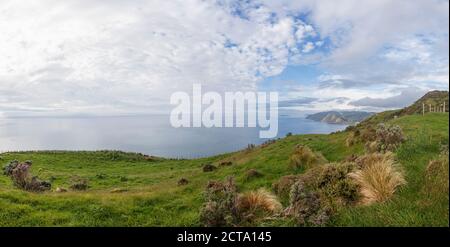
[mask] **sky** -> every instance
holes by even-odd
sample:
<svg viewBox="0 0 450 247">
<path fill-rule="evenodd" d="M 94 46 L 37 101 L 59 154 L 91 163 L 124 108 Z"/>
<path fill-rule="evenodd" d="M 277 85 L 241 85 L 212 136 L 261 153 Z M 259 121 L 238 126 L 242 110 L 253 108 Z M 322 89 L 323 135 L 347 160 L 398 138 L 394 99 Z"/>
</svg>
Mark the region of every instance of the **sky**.
<svg viewBox="0 0 450 247">
<path fill-rule="evenodd" d="M 221 0 L 131 0 L 127 1 L 115 0 L 51 0 L 29 1 L 1 0 L 0 5 L 0 116 L 41 115 L 105 115 L 170 113 L 170 95 L 177 91 L 191 92 L 193 83 L 201 83 L 205 91 L 277 91 L 280 95 L 280 108 L 302 112 L 330 110 L 357 110 L 378 111 L 403 107 L 411 103 L 429 90 L 449 90 L 449 2 L 445 0 L 339 0 L 300 0 L 247 0 L 243 1 Z"/>
</svg>

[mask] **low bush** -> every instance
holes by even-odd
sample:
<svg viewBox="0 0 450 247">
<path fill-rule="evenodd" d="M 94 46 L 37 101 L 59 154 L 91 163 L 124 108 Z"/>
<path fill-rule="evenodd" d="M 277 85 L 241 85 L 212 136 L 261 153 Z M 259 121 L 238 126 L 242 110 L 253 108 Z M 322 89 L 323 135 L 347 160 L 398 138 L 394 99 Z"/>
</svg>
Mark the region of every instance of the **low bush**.
<svg viewBox="0 0 450 247">
<path fill-rule="evenodd" d="M 26 161 L 21 163 L 16 160 L 14 160 L 4 167 L 4 174 L 10 177 L 14 185 L 19 188 L 27 191 L 36 192 L 41 192 L 46 191 L 51 189 L 51 183 L 47 181 L 43 181 L 36 177 L 31 175 L 30 170 L 31 165 L 32 167 L 32 161 Z"/>
<path fill-rule="evenodd" d="M 233 178 L 228 178 L 225 182 L 211 181 L 208 184 L 204 193 L 205 202 L 200 212 L 200 222 L 205 226 L 211 227 L 228 226 L 232 226 L 236 225 L 239 221 L 239 216 L 237 206 L 237 200 L 238 196 L 237 192 L 237 188 L 234 182 Z"/>
<path fill-rule="evenodd" d="M 397 125 L 392 125 L 380 124 L 377 126 L 376 133 L 376 141 L 378 144 L 378 152 L 394 151 L 399 145 L 405 141 L 405 137 L 404 136 L 401 127 Z"/>
<path fill-rule="evenodd" d="M 383 202 L 389 200 L 393 195 L 398 187 L 405 184 L 406 182 L 404 178 L 403 173 L 399 166 L 394 161 L 392 154 L 388 153 L 386 154 L 373 154 L 362 157 L 360 161 L 360 169 L 350 173 L 349 176 L 359 185 L 361 197 L 361 204 L 368 205 L 377 202 Z"/>
<path fill-rule="evenodd" d="M 288 175 L 280 178 L 277 182 L 273 183 L 272 188 L 275 194 L 282 198 L 288 197 L 292 186 L 299 178 L 299 176 L 297 175 Z"/>
<path fill-rule="evenodd" d="M 221 167 L 225 166 L 229 166 L 233 165 L 233 162 L 229 161 L 223 161 L 219 163 L 220 168 Z"/>
<path fill-rule="evenodd" d="M 351 204 L 358 200 L 359 196 L 358 191 L 358 187 L 356 183 L 348 177 L 348 174 L 353 171 L 356 167 L 354 163 L 340 163 L 336 164 L 329 164 L 322 166 L 318 173 L 316 180 L 315 188 L 319 189 L 320 193 L 324 195 L 328 200 L 332 204 L 336 203 L 343 204 Z"/>
<path fill-rule="evenodd" d="M 180 178 L 182 179 L 178 180 L 177 184 L 180 186 L 186 185 L 190 182 L 185 178 Z"/>
<path fill-rule="evenodd" d="M 83 191 L 88 189 L 89 188 L 88 181 L 87 179 L 78 177 L 74 176 L 76 177 L 72 177 L 72 181 L 70 187 L 71 190 Z"/>
<path fill-rule="evenodd" d="M 211 172 L 216 170 L 217 168 L 217 167 L 211 164 L 204 164 L 202 170 L 203 168 L 203 172 Z"/>
<path fill-rule="evenodd" d="M 349 173 L 356 169 L 356 163 L 345 162 L 343 163 L 332 163 L 319 166 L 306 171 L 304 174 L 300 175 L 298 180 L 302 182 L 307 189 L 318 192 L 327 203 L 332 207 L 337 204 L 341 205 L 354 204 L 359 198 L 358 185 L 353 180 L 348 177 Z"/>
<path fill-rule="evenodd" d="M 301 181 L 297 181 L 292 187 L 290 193 L 290 205 L 285 211 L 285 215 L 288 216 L 293 217 L 298 225 L 316 225 L 318 226 L 325 225 L 328 221 L 330 219 L 331 211 L 324 205 L 319 193 L 312 191 Z"/>
<path fill-rule="evenodd" d="M 245 179 L 248 180 L 252 179 L 253 178 L 262 177 L 263 175 L 262 173 L 255 169 L 249 169 L 251 170 L 247 170 L 245 174 Z"/>
<path fill-rule="evenodd" d="M 320 164 L 326 163 L 327 161 L 323 155 L 322 154 L 317 152 L 313 152 L 309 147 L 302 145 L 297 145 L 294 150 L 289 159 L 289 163 L 292 168 L 302 168 L 307 169 Z"/>
</svg>

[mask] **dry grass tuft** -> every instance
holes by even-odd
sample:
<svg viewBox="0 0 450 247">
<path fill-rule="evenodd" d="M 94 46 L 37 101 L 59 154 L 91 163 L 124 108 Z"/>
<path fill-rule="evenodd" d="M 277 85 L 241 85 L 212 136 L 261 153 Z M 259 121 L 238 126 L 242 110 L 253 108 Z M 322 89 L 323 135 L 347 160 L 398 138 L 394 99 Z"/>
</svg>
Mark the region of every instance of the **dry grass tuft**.
<svg viewBox="0 0 450 247">
<path fill-rule="evenodd" d="M 289 162 L 291 167 L 294 168 L 305 168 L 307 169 L 313 167 L 313 166 L 323 164 L 327 162 L 326 158 L 320 153 L 316 152 L 313 152 L 309 147 L 302 145 L 297 145 L 294 150 L 290 157 Z"/>
<path fill-rule="evenodd" d="M 399 186 L 406 184 L 403 173 L 394 160 L 392 154 L 389 153 L 385 154 L 371 154 L 363 156 L 361 160 L 360 169 L 350 173 L 348 176 L 356 181 L 360 188 L 361 199 L 360 204 L 367 205 L 377 202 L 383 202 L 389 200 Z"/>
<path fill-rule="evenodd" d="M 272 194 L 265 189 L 262 188 L 255 191 L 252 191 L 239 195 L 238 200 L 238 210 L 242 213 L 244 217 L 249 217 L 247 216 L 258 214 L 256 213 L 274 214 L 282 211 L 282 206 L 275 195 Z"/>
</svg>

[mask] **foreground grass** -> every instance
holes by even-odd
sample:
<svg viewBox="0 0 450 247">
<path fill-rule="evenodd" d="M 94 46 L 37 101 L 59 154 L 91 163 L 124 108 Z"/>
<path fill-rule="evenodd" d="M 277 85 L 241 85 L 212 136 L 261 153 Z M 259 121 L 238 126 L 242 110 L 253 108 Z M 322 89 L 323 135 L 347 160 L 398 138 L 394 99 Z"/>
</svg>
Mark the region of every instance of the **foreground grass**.
<svg viewBox="0 0 450 247">
<path fill-rule="evenodd" d="M 32 173 L 43 179 L 53 180 L 52 187 L 69 187 L 71 177 L 76 176 L 88 179 L 90 187 L 88 191 L 60 193 L 51 192 L 35 193 L 24 192 L 14 188 L 9 178 L 0 175 L 0 226 L 199 226 L 198 213 L 203 202 L 202 193 L 207 182 L 213 179 L 223 180 L 226 176 L 234 176 L 240 191 L 247 191 L 264 187 L 270 190 L 273 182 L 285 175 L 304 172 L 289 168 L 288 159 L 296 144 L 305 144 L 315 151 L 321 152 L 329 162 L 337 162 L 352 154 L 363 154 L 363 144 L 359 143 L 349 147 L 344 146 L 347 133 L 341 132 L 328 135 L 296 135 L 284 138 L 269 146 L 201 159 L 187 160 L 145 159 L 138 155 L 115 152 L 31 152 L 1 154 L 0 163 L 5 164 L 11 160 L 33 160 Z M 424 117 L 417 115 L 398 118 L 390 121 L 402 127 L 409 140 L 396 151 L 398 161 L 404 168 L 408 184 L 400 189 L 391 201 L 380 204 L 342 208 L 332 220 L 331 226 L 448 226 L 448 212 L 449 200 L 448 195 L 433 197 L 421 192 L 425 185 L 424 172 L 429 160 L 437 157 L 442 144 L 448 144 L 448 114 L 428 114 Z M 216 165 L 222 161 L 233 161 L 234 165 L 220 168 L 214 172 L 204 173 L 201 168 L 203 163 L 212 163 Z M 261 223 L 262 225 L 289 226 L 292 222 L 286 219 L 279 219 Z M 250 169 L 258 169 L 264 176 L 247 180 L 244 173 Z M 179 187 L 176 182 L 183 177 L 189 179 L 189 185 Z"/>
</svg>

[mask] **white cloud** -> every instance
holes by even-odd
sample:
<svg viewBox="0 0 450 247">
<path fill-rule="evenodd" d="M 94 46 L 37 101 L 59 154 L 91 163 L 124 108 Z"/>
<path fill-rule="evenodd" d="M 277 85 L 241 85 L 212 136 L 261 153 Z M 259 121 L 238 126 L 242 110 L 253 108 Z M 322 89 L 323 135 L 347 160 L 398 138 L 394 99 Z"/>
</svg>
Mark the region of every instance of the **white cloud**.
<svg viewBox="0 0 450 247">
<path fill-rule="evenodd" d="M 47 0 L 38 2 L 2 1 L 0 5 L 0 29 L 2 33 L 0 40 L 0 90 L 13 90 L 22 96 L 18 101 L 0 103 L 0 108 L 13 105 L 20 105 L 20 109 L 39 107 L 51 111 L 112 111 L 147 111 L 152 104 L 168 103 L 170 93 L 179 90 L 189 90 L 193 82 L 206 84 L 206 88 L 215 90 L 255 88 L 257 82 L 262 78 L 280 73 L 287 65 L 290 56 L 301 41 L 296 36 L 296 31 L 306 25 L 305 29 L 312 33 L 311 27 L 288 16 L 272 21 L 270 11 L 266 8 L 248 8 L 246 19 L 233 13 L 231 3 L 216 4 L 212 1 L 191 0 L 187 1 L 116 1 L 105 3 L 101 1 L 57 1 Z"/>
<path fill-rule="evenodd" d="M 190 90 L 192 83 L 202 83 L 206 90 L 254 89 L 262 79 L 281 73 L 290 64 L 318 64 L 335 83 L 333 87 L 319 89 L 317 85 L 307 86 L 306 92 L 325 99 L 338 95 L 354 100 L 393 90 L 414 85 L 424 89 L 436 87 L 448 89 L 448 1 L 436 0 L 400 1 L 395 0 L 371 1 L 344 0 L 340 1 L 285 0 L 269 1 L 264 0 L 246 1 L 223 0 L 213 1 L 190 0 L 166 1 L 148 0 L 114 1 L 59 1 L 55 0 L 25 1 L 3 0 L 0 5 L 0 111 L 67 114 L 78 113 L 143 113 L 166 110 L 162 105 L 167 104 L 171 93 L 180 90 Z M 381 82 L 384 88 L 369 85 Z M 334 102 L 343 107 L 351 107 L 340 102 Z"/>
</svg>

